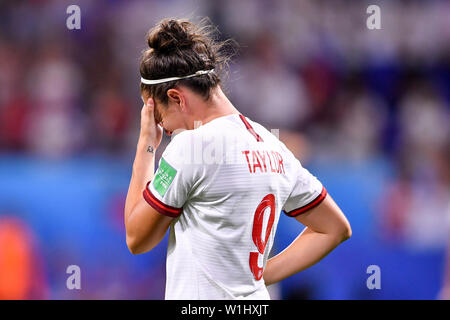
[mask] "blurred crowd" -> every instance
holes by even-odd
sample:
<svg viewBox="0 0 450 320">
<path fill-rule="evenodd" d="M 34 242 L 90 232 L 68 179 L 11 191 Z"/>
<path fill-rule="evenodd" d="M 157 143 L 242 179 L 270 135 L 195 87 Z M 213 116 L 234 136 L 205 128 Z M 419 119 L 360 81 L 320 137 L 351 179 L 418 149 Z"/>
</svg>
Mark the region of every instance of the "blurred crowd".
<svg viewBox="0 0 450 320">
<path fill-rule="evenodd" d="M 188 17 L 195 21 L 207 15 L 220 31 L 219 39 L 233 38 L 240 45 L 223 79 L 223 86 L 232 103 L 245 115 L 271 129 L 279 129 L 281 138 L 302 162 L 317 161 L 356 163 L 379 160 L 387 162 L 392 167 L 392 173 L 381 198 L 376 200 L 379 217 L 377 223 L 383 240 L 420 248 L 440 247 L 446 244 L 450 222 L 450 1 L 376 1 L 381 9 L 381 30 L 369 30 L 366 25 L 368 2 L 279 0 L 275 1 L 247 0 L 211 1 L 207 0 L 133 1 L 75 1 L 81 7 L 81 30 L 68 30 L 66 24 L 68 4 L 62 0 L 0 1 L 0 153 L 30 154 L 46 159 L 66 159 L 88 154 L 102 153 L 112 157 L 132 157 L 136 143 L 140 108 L 138 59 L 144 48 L 146 31 L 163 17 Z"/>
</svg>

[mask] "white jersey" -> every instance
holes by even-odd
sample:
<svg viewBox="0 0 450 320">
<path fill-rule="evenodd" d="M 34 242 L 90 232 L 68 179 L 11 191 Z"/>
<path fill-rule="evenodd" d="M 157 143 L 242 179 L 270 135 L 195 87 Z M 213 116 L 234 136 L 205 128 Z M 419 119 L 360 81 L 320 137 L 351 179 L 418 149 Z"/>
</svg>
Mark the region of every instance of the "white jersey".
<svg viewBox="0 0 450 320">
<path fill-rule="evenodd" d="M 259 124 L 248 119 L 240 114 L 233 114 L 217 118 L 193 130 L 185 130 L 174 137 L 165 150 L 160 160 L 158 169 L 153 180 L 148 183 L 143 196 L 157 212 L 176 218 L 171 223 L 167 254 L 166 299 L 271 299 L 262 276 L 274 239 L 281 210 L 290 216 L 295 216 L 319 204 L 326 197 L 326 190 L 318 180 L 308 172 L 278 138 Z"/>
</svg>

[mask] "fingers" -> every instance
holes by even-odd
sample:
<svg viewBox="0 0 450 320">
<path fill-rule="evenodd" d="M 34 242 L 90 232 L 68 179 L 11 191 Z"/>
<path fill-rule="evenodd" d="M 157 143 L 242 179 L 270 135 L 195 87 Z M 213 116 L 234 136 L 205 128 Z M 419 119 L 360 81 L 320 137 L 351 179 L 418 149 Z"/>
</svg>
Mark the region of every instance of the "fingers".
<svg viewBox="0 0 450 320">
<path fill-rule="evenodd" d="M 150 145 L 156 149 L 159 145 L 161 141 L 162 137 L 162 128 L 156 120 L 155 117 L 155 104 L 153 98 L 148 98 L 144 103 L 141 112 L 141 120 L 140 139 L 144 139 L 146 146 Z"/>
<path fill-rule="evenodd" d="M 143 106 L 141 112 L 141 118 L 142 124 L 150 125 L 155 124 L 154 113 L 154 102 L 152 98 L 149 98 Z"/>
<path fill-rule="evenodd" d="M 147 99 L 147 103 L 146 104 L 151 112 L 155 111 L 154 110 L 154 102 L 152 98 L 151 97 Z"/>
</svg>

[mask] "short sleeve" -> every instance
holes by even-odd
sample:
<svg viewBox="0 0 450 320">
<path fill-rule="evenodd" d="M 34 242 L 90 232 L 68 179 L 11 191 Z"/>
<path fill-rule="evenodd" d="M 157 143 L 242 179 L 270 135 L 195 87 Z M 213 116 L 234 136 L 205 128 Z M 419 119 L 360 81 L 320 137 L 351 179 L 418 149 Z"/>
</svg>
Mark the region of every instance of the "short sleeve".
<svg viewBox="0 0 450 320">
<path fill-rule="evenodd" d="M 188 199 L 194 180 L 195 171 L 194 167 L 186 160 L 185 153 L 187 143 L 186 138 L 188 135 L 183 132 L 176 135 L 166 148 L 160 159 L 158 168 L 152 180 L 148 182 L 146 188 L 144 189 L 143 196 L 147 203 L 160 213 L 174 218 L 178 217 L 182 212 L 182 207 Z"/>
<path fill-rule="evenodd" d="M 283 210 L 286 215 L 291 217 L 295 217 L 319 205 L 325 198 L 327 194 L 327 191 L 320 181 L 306 169 L 302 167 L 299 161 L 295 158 L 294 165 L 295 179 L 291 193 L 283 207 Z"/>
</svg>

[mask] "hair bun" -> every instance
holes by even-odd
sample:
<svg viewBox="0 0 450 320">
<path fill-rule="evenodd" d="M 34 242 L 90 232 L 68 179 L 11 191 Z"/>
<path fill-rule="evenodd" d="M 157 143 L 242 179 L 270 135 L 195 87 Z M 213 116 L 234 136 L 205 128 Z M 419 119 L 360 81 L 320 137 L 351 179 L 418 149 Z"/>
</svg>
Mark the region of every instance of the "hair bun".
<svg viewBox="0 0 450 320">
<path fill-rule="evenodd" d="M 169 20 L 164 20 L 159 26 L 159 28 L 153 29 L 148 36 L 147 40 L 149 47 L 153 49 L 157 53 L 165 53 L 173 51 L 177 49 L 190 49 L 194 46 L 195 42 L 194 40 L 195 36 L 192 29 L 192 25 L 190 22 L 171 19 Z"/>
</svg>

